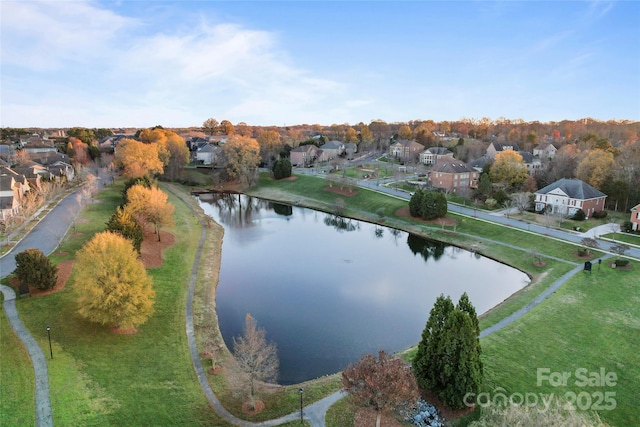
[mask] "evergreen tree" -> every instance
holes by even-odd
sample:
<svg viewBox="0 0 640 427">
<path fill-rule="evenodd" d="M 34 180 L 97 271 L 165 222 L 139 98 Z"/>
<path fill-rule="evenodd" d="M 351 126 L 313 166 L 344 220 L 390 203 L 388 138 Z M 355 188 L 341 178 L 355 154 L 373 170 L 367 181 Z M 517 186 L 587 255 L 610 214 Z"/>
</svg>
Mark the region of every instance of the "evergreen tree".
<svg viewBox="0 0 640 427">
<path fill-rule="evenodd" d="M 435 390 L 439 388 L 440 381 L 438 377 L 439 373 L 443 369 L 443 364 L 440 356 L 443 350 L 443 344 L 446 340 L 445 331 L 446 322 L 450 314 L 454 310 L 454 306 L 449 296 L 445 297 L 441 294 L 437 299 L 433 307 L 430 312 L 430 316 L 422 333 L 421 341 L 418 346 L 418 350 L 413 360 L 413 365 L 417 381 L 420 386 L 425 389 Z"/>
<path fill-rule="evenodd" d="M 292 172 L 292 166 L 290 161 L 287 157 L 282 159 L 278 159 L 275 163 L 273 167 L 273 173 L 276 180 L 284 178 L 290 177 Z"/>
<path fill-rule="evenodd" d="M 140 253 L 142 243 L 144 236 L 144 234 L 142 226 L 129 209 L 127 210 L 117 206 L 116 211 L 110 217 L 109 221 L 106 223 L 107 227 L 107 231 L 115 232 L 130 240 L 138 253 Z"/>
<path fill-rule="evenodd" d="M 414 217 L 421 217 L 421 210 L 422 200 L 424 196 L 424 192 L 419 188 L 411 197 L 409 203 L 410 215 Z"/>
<path fill-rule="evenodd" d="M 460 408 L 464 406 L 464 396 L 468 393 L 477 393 L 482 381 L 483 369 L 480 358 L 481 350 L 479 339 L 479 324 L 475 310 L 466 293 L 461 296 L 458 305 L 454 308 L 450 298 L 442 295 L 437 299 L 431 312 L 413 361 L 414 370 L 418 384 L 423 388 L 433 391 L 447 404 L 453 408 Z"/>
<path fill-rule="evenodd" d="M 48 257 L 38 249 L 31 248 L 19 253 L 15 257 L 16 265 L 15 274 L 22 284 L 30 285 L 41 290 L 51 289 L 55 287 L 57 283 L 58 272 L 58 268 L 52 264 Z"/>
</svg>

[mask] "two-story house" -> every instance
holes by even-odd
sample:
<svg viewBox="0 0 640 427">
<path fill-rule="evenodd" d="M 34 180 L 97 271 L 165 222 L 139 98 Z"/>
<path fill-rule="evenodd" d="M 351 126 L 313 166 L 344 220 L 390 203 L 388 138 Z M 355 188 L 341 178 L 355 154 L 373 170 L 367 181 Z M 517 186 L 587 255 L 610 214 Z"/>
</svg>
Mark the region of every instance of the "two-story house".
<svg viewBox="0 0 640 427">
<path fill-rule="evenodd" d="M 443 147 L 431 147 L 419 153 L 419 159 L 420 163 L 427 165 L 431 165 L 435 164 L 439 160 L 443 158 L 453 158 L 453 152 Z"/>
<path fill-rule="evenodd" d="M 389 152 L 390 156 L 403 161 L 413 161 L 418 159 L 420 152 L 424 151 L 424 146 L 413 140 L 400 140 L 395 143 L 389 146 Z"/>
<path fill-rule="evenodd" d="M 632 224 L 632 230 L 636 231 L 640 230 L 640 204 L 637 205 L 631 209 L 631 215 L 630 220 Z"/>
<path fill-rule="evenodd" d="M 290 161 L 292 166 L 296 166 L 305 167 L 312 165 L 318 157 L 318 148 L 314 145 L 310 144 L 301 146 L 295 148 L 290 151 Z"/>
<path fill-rule="evenodd" d="M 345 153 L 346 148 L 344 143 L 340 141 L 335 140 L 331 140 L 324 144 L 319 147 L 318 158 L 319 161 L 327 161 L 339 157 Z"/>
<path fill-rule="evenodd" d="M 533 150 L 533 155 L 541 159 L 552 159 L 555 155 L 558 149 L 551 143 L 547 142 L 543 142 L 537 146 Z"/>
<path fill-rule="evenodd" d="M 476 188 L 480 173 L 462 161 L 451 158 L 443 158 L 438 161 L 429 173 L 429 180 L 432 186 L 443 189 L 450 192 L 458 192 L 463 189 Z"/>
<path fill-rule="evenodd" d="M 491 158 L 494 159 L 497 154 L 507 150 L 511 150 L 516 152 L 520 151 L 518 145 L 514 143 L 506 143 L 492 142 L 489 146 L 486 151 L 486 155 Z"/>
<path fill-rule="evenodd" d="M 606 195 L 588 184 L 578 179 L 569 179 L 563 178 L 535 192 L 535 209 L 539 211 L 550 208 L 552 212 L 567 215 L 573 215 L 581 208 L 588 219 L 595 212 L 603 211 L 605 205 Z"/>
</svg>

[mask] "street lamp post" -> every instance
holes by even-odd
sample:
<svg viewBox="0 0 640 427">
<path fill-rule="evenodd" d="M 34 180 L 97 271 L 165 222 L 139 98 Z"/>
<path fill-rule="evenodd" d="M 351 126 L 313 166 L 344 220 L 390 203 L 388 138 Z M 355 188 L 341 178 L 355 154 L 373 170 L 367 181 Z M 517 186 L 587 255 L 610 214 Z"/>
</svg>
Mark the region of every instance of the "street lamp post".
<svg viewBox="0 0 640 427">
<path fill-rule="evenodd" d="M 51 329 L 49 325 L 47 325 L 46 328 L 48 336 L 49 345 L 50 349 L 50 356 L 52 360 L 53 358 L 52 347 L 51 343 L 50 330 Z"/>
<path fill-rule="evenodd" d="M 303 388 L 299 388 L 300 398 L 300 419 L 301 425 L 303 422 Z"/>
</svg>

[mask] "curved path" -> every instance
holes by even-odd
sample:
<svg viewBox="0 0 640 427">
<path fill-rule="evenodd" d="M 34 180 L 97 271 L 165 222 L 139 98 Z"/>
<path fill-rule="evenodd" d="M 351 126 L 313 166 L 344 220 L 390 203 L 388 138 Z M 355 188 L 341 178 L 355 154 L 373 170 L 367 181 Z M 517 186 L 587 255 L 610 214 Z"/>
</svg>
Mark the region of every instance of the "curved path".
<svg viewBox="0 0 640 427">
<path fill-rule="evenodd" d="M 190 279 L 186 309 L 186 331 L 193 365 L 202 388 L 210 404 L 223 419 L 232 425 L 247 427 L 262 426 L 274 426 L 299 419 L 301 413 L 295 412 L 280 418 L 259 423 L 248 422 L 235 417 L 224 408 L 211 389 L 202 366 L 197 348 L 193 323 L 193 298 L 202 249 L 206 236 L 206 224 L 193 207 L 174 191 L 169 190 L 175 195 L 195 214 L 202 227 L 202 231 Z M 53 426 L 53 418 L 50 404 L 47 366 L 45 357 L 38 344 L 25 328 L 18 315 L 15 303 L 15 292 L 10 288 L 0 284 L 0 291 L 4 296 L 3 306 L 10 324 L 27 349 L 34 367 L 35 379 L 35 417 L 37 426 Z M 67 233 L 80 209 L 80 201 L 72 193 L 60 201 L 10 252 L 18 252 L 35 246 L 46 254 L 52 253 Z M 582 265 L 578 265 L 565 274 L 529 304 L 496 324 L 482 331 L 480 336 L 484 337 L 499 330 L 518 319 L 539 304 L 556 290 L 573 275 L 582 270 Z M 303 408 L 303 416 L 315 427 L 325 427 L 324 416 L 328 408 L 344 396 L 344 391 L 339 391 Z M 15 257 L 2 256 L 0 260 L 0 277 L 5 277 L 15 269 Z M 482 219 L 526 230 L 549 235 L 549 230 L 530 230 L 528 225 L 515 220 L 503 221 L 495 221 L 495 217 Z M 470 216 L 479 217 L 478 213 L 471 209 L 450 205 L 450 210 Z M 575 241 L 577 236 L 561 230 L 552 237 L 564 240 Z M 406 198 L 406 194 L 392 194 Z M 633 249 L 632 257 L 636 255 Z"/>
<path fill-rule="evenodd" d="M 4 278 L 15 270 L 16 265 L 14 256 L 6 256 L 12 253 L 19 253 L 30 248 L 37 248 L 47 255 L 54 251 L 66 234 L 79 211 L 80 201 L 74 196 L 77 191 L 71 193 L 57 203 L 52 210 L 48 213 L 9 251 L 0 258 L 0 278 Z M 47 362 L 41 348 L 25 327 L 19 317 L 15 303 L 16 295 L 13 289 L 0 284 L 0 291 L 4 296 L 3 306 L 5 313 L 12 328 L 27 350 L 33 366 L 35 381 L 35 418 L 36 426 L 54 426 L 50 398 Z M 44 208 L 35 213 L 34 217 L 39 218 Z M 44 324 L 41 330 L 45 330 Z"/>
</svg>

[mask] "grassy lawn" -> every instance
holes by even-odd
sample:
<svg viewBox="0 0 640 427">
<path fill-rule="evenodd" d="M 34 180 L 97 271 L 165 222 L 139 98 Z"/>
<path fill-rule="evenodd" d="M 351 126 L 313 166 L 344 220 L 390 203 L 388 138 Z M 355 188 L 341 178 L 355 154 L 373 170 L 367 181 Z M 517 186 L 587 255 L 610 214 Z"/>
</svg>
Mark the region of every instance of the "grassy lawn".
<svg viewBox="0 0 640 427">
<path fill-rule="evenodd" d="M 73 274 L 64 290 L 45 296 L 17 300 L 22 320 L 43 349 L 49 347 L 43 325 L 51 324 L 54 359 L 48 363 L 54 421 L 59 425 L 213 425 L 223 425 L 209 406 L 198 384 L 191 364 L 186 340 L 184 312 L 187 286 L 194 253 L 200 233 L 200 227 L 183 205 L 170 196 L 169 200 L 176 206 L 176 225 L 173 231 L 177 238 L 176 244 L 165 252 L 163 267 L 149 271 L 153 278 L 156 292 L 155 311 L 151 318 L 132 335 L 113 334 L 108 328 L 87 322 L 77 316 L 73 288 Z M 120 186 L 116 185 L 100 193 L 99 202 L 87 205 L 76 224 L 76 230 L 67 237 L 53 258 L 54 262 L 71 257 L 96 232 L 103 230 L 108 216 L 120 201 Z M 3 393 L 3 405 L 16 405 L 24 398 L 20 393 L 7 399 Z"/>
<path fill-rule="evenodd" d="M 77 317 L 72 275 L 64 290 L 50 295 L 17 300 L 20 317 L 44 350 L 48 345 L 44 325 L 51 324 L 54 360 L 48 362 L 54 420 L 57 425 L 226 425 L 209 406 L 197 382 L 187 347 L 184 316 L 186 292 L 201 228 L 188 208 L 169 192 L 169 201 L 176 206 L 175 245 L 165 252 L 163 267 L 150 270 L 157 294 L 154 315 L 132 335 L 113 334 L 108 328 L 89 323 Z M 579 274 L 521 320 L 482 340 L 485 369 L 485 389 L 490 392 L 501 386 L 511 392 L 580 393 L 583 388 L 536 386 L 536 367 L 573 372 L 581 366 L 595 372 L 601 367 L 617 373 L 618 385 L 605 391 L 615 391 L 617 409 L 600 413 L 603 419 L 615 425 L 632 425 L 640 416 L 640 409 L 634 405 L 640 373 L 637 345 L 640 340 L 640 321 L 638 289 L 640 285 L 640 263 L 634 262 L 630 272 L 604 267 L 591 275 Z M 287 203 L 298 204 L 333 213 L 337 197 L 346 200 L 345 215 L 371 222 L 375 222 L 474 250 L 481 254 L 505 262 L 529 274 L 533 283 L 480 317 L 481 328 L 488 327 L 527 304 L 581 260 L 575 257 L 578 246 L 519 230 L 452 214 L 448 215 L 458 221 L 456 227 L 444 227 L 398 216 L 396 212 L 408 202 L 365 189 L 355 189 L 352 196 L 340 196 L 325 189 L 329 184 L 322 178 L 297 175 L 295 180 L 275 181 L 262 173 L 258 185 L 247 194 Z M 0 363 L 0 380 L 3 392 L 0 401 L 0 425 L 33 425 L 33 374 L 29 358 L 1 314 L 0 321 L 0 357 L 13 363 Z M 258 396 L 266 402 L 266 409 L 253 418 L 243 414 L 232 375 L 208 375 L 209 382 L 224 406 L 236 416 L 258 422 L 300 410 L 298 387 L 303 386 L 305 405 L 341 388 L 339 375 L 328 376 L 300 385 L 281 387 Z M 106 220 L 121 201 L 119 182 L 98 194 L 98 203 L 88 204 L 60 248 L 51 257 L 55 263 L 72 257 L 96 232 L 104 230 Z M 197 339 L 202 343 L 202 330 L 197 329 L 218 279 L 210 260 L 219 260 L 222 232 L 212 225 L 202 257 L 210 262 L 200 264 L 195 302 Z M 355 408 L 344 398 L 327 412 L 328 427 L 352 425 Z M 228 350 L 221 348 L 220 361 L 225 368 L 231 363 Z M 538 267 L 533 264 L 533 252 L 541 253 L 546 265 Z M 587 388 L 587 392 L 604 391 L 600 388 Z M 300 425 L 297 421 L 285 425 Z"/>
<path fill-rule="evenodd" d="M 3 309 L 0 313 L 0 394 L 0 426 L 27 426 L 35 424 L 34 407 L 34 401 L 35 389 L 33 368 L 27 351 L 11 328 Z"/>
<path fill-rule="evenodd" d="M 551 297 L 532 310 L 527 317 L 482 340 L 485 369 L 485 387 L 488 392 L 500 387 L 506 388 L 507 394 L 516 392 L 553 393 L 557 395 L 602 392 L 615 392 L 616 409 L 598 411 L 602 419 L 613 425 L 634 425 L 640 417 L 640 408 L 637 404 L 638 388 L 640 381 L 640 356 L 637 351 L 640 340 L 640 313 L 637 309 L 640 303 L 640 263 L 634 262 L 632 271 L 623 271 L 606 267 L 589 275 L 585 273 L 574 276 Z M 583 367 L 589 372 L 599 372 L 601 366 L 607 372 L 616 372 L 617 384 L 611 387 L 581 387 L 576 384 L 575 370 Z M 537 387 L 537 368 L 548 368 L 553 372 L 571 372 L 567 386 L 552 387 L 547 382 Z"/>
<path fill-rule="evenodd" d="M 640 246 L 640 234 L 636 234 L 622 233 L 620 232 L 615 234 L 611 233 L 602 236 L 602 237 L 613 240 L 617 242 L 622 242 L 637 246 Z"/>
</svg>

